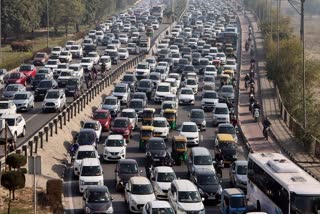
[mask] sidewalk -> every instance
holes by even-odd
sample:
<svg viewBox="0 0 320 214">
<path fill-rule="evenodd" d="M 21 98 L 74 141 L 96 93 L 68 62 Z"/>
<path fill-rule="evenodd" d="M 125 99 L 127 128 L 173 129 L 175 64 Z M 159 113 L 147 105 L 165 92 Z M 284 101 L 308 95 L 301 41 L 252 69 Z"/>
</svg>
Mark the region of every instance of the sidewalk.
<svg viewBox="0 0 320 214">
<path fill-rule="evenodd" d="M 320 160 L 307 154 L 301 144 L 296 142 L 293 135 L 280 116 L 280 110 L 275 88 L 272 82 L 267 79 L 267 72 L 265 69 L 263 42 L 263 37 L 258 26 L 256 19 L 253 14 L 247 14 L 248 18 L 244 17 L 244 15 L 240 15 L 240 20 L 242 28 L 242 33 L 243 37 L 242 42 L 242 46 L 244 51 L 244 44 L 248 36 L 248 25 L 250 21 L 253 28 L 256 54 L 255 58 L 258 65 L 258 69 L 256 75 L 256 94 L 262 106 L 263 115 L 268 116 L 270 121 L 272 124 L 271 130 L 272 134 L 268 142 L 264 141 L 262 134 L 262 123 L 255 123 L 248 110 L 248 94 L 244 89 L 244 83 L 243 79 L 245 74 L 249 69 L 250 63 L 250 56 L 248 52 L 243 51 L 241 66 L 241 71 L 239 113 L 239 119 L 241 122 L 241 127 L 244 134 L 248 141 L 248 145 L 252 150 L 254 152 L 273 151 L 286 153 L 293 161 L 320 181 Z"/>
</svg>

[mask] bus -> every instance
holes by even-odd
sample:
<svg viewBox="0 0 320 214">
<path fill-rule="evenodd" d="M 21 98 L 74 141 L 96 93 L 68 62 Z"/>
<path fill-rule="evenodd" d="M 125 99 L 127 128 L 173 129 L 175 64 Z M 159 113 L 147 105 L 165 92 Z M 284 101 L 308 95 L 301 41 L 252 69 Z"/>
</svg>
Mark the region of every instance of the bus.
<svg viewBox="0 0 320 214">
<path fill-rule="evenodd" d="M 163 17 L 164 7 L 161 5 L 157 6 L 153 6 L 151 10 L 151 15 L 156 17 L 159 19 L 160 23 Z"/>
<path fill-rule="evenodd" d="M 247 195 L 248 201 L 251 203 L 260 211 L 266 212 L 270 214 L 320 214 L 320 182 L 311 176 L 283 155 L 279 153 L 251 153 L 248 158 L 248 172 Z"/>
</svg>

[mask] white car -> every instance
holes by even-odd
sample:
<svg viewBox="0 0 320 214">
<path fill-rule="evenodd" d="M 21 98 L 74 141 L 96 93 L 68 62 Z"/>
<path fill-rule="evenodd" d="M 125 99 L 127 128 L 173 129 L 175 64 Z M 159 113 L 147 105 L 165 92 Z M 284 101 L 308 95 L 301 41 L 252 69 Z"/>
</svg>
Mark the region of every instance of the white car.
<svg viewBox="0 0 320 214">
<path fill-rule="evenodd" d="M 181 127 L 180 130 L 180 134 L 181 136 L 185 136 L 187 139 L 188 144 L 193 145 L 198 145 L 199 143 L 199 130 L 197 124 L 193 122 L 183 122 Z"/>
<path fill-rule="evenodd" d="M 113 161 L 123 159 L 127 158 L 126 157 L 126 145 L 127 147 L 126 141 L 122 135 L 118 135 L 114 134 L 115 135 L 109 135 L 104 144 L 104 150 L 103 159 L 106 161 Z"/>
<path fill-rule="evenodd" d="M 70 47 L 70 51 L 71 53 L 73 58 L 81 58 L 83 55 L 83 49 L 81 45 L 73 45 Z"/>
<path fill-rule="evenodd" d="M 213 125 L 215 126 L 220 123 L 230 123 L 230 116 L 228 107 L 226 103 L 217 103 L 213 111 Z"/>
<path fill-rule="evenodd" d="M 0 117 L 1 115 L 12 114 L 16 114 L 17 109 L 16 106 L 12 100 L 7 100 L 9 101 L 0 101 Z"/>
<path fill-rule="evenodd" d="M 83 76 L 83 68 L 81 64 L 70 64 L 69 67 L 70 70 L 72 70 L 72 75 L 75 76 L 82 78 Z"/>
<path fill-rule="evenodd" d="M 226 57 L 225 53 L 221 52 L 218 52 L 216 56 L 216 59 L 219 60 L 220 60 L 221 64 L 224 64 L 222 65 L 226 64 Z"/>
<path fill-rule="evenodd" d="M 96 135 L 99 142 L 102 132 L 102 127 L 99 121 L 93 120 L 89 120 L 84 122 L 83 123 L 81 128 L 89 129 L 93 129 L 96 133 Z"/>
<path fill-rule="evenodd" d="M 157 87 L 154 98 L 155 103 L 156 102 L 161 102 L 163 101 L 163 97 L 169 94 L 173 94 L 171 92 L 171 87 L 170 83 L 160 82 Z"/>
<path fill-rule="evenodd" d="M 74 70 L 62 70 L 59 75 L 57 79 L 57 80 L 59 87 L 61 87 L 65 86 L 68 80 L 72 77 L 74 72 L 72 71 Z"/>
<path fill-rule="evenodd" d="M 217 70 L 215 66 L 213 65 L 207 65 L 205 69 L 204 70 L 204 75 L 208 75 L 208 76 L 212 75 L 210 76 L 215 76 L 216 78 L 217 74 Z"/>
<path fill-rule="evenodd" d="M 161 137 L 165 139 L 167 139 L 169 134 L 170 129 L 166 118 L 164 117 L 154 117 L 152 121 L 152 125 L 154 128 L 154 136 L 157 137 Z"/>
<path fill-rule="evenodd" d="M 107 71 L 108 71 L 110 70 L 112 66 L 111 61 L 111 57 L 106 55 L 104 55 L 100 57 L 99 65 L 101 66 L 104 62 Z"/>
<path fill-rule="evenodd" d="M 118 48 L 117 49 L 116 45 L 112 44 L 111 44 L 107 45 L 107 46 L 105 50 L 104 49 L 105 53 L 113 52 L 117 52 Z"/>
<path fill-rule="evenodd" d="M 235 59 L 233 58 L 227 58 L 226 63 L 225 67 L 226 66 L 227 66 L 235 71 L 237 70 L 237 63 Z"/>
<path fill-rule="evenodd" d="M 158 53 L 163 49 L 168 48 L 168 44 L 165 44 L 161 43 L 157 45 L 156 53 Z"/>
<path fill-rule="evenodd" d="M 95 185 L 103 186 L 104 185 L 104 181 L 103 172 L 99 159 L 95 158 L 86 158 L 84 159 L 83 159 L 80 167 L 79 182 L 79 189 L 80 193 L 84 192 L 88 186 Z"/>
<path fill-rule="evenodd" d="M 46 65 L 45 64 L 45 68 L 53 69 L 57 68 L 60 63 L 60 60 L 58 59 L 49 59 Z"/>
<path fill-rule="evenodd" d="M 171 53 L 170 56 L 171 59 L 172 57 L 173 63 L 178 63 L 180 58 L 181 58 L 181 55 L 178 53 Z"/>
<path fill-rule="evenodd" d="M 60 55 L 61 51 L 63 51 L 63 48 L 60 46 L 56 46 L 52 48 L 51 51 L 51 55 L 58 56 Z"/>
<path fill-rule="evenodd" d="M 157 63 L 156 59 L 154 57 L 150 57 L 148 58 L 144 61 L 148 62 L 149 66 L 150 66 L 150 70 L 153 70 L 151 71 L 155 70 Z"/>
<path fill-rule="evenodd" d="M 89 32 L 89 36 L 95 36 L 96 34 L 96 30 L 90 30 Z"/>
<path fill-rule="evenodd" d="M 121 43 L 119 39 L 115 39 L 111 41 L 111 44 L 115 45 L 118 50 L 121 46 Z"/>
<path fill-rule="evenodd" d="M 115 87 L 112 93 L 112 96 L 118 97 L 118 98 L 122 104 L 124 104 L 128 105 L 130 100 L 130 88 L 128 84 L 122 83 L 118 83 Z"/>
<path fill-rule="evenodd" d="M 66 50 L 67 51 L 62 51 L 59 56 L 59 59 L 61 63 L 68 63 L 72 61 L 72 56 L 71 52 Z"/>
<path fill-rule="evenodd" d="M 102 40 L 104 36 L 104 32 L 102 31 L 96 31 L 95 36 L 95 37 L 97 41 L 101 41 Z"/>
<path fill-rule="evenodd" d="M 122 44 L 127 44 L 128 42 L 128 38 L 127 34 L 119 34 L 118 38 Z"/>
<path fill-rule="evenodd" d="M 191 73 L 187 73 L 185 79 L 194 79 L 198 82 L 197 83 L 199 82 L 198 74 L 194 72 L 189 72 Z"/>
<path fill-rule="evenodd" d="M 176 45 L 171 45 L 170 48 L 171 53 L 175 53 L 179 54 L 179 47 Z"/>
<path fill-rule="evenodd" d="M 207 85 L 213 85 L 214 88 L 215 86 L 215 76 L 208 75 L 210 76 L 206 75 L 205 75 L 203 79 L 203 85 L 209 84 Z"/>
<path fill-rule="evenodd" d="M 93 66 L 93 62 L 92 59 L 87 57 L 84 57 L 82 58 L 80 63 L 82 67 L 87 69 L 90 70 L 91 70 L 94 65 Z"/>
<path fill-rule="evenodd" d="M 194 105 L 195 103 L 195 96 L 193 90 L 190 88 L 188 88 L 184 87 L 186 88 L 181 88 L 178 98 L 179 100 L 179 104 L 190 104 Z"/>
<path fill-rule="evenodd" d="M 151 70 L 149 64 L 150 63 L 145 62 L 142 62 L 138 63 L 138 64 L 135 69 L 135 74 L 138 80 L 148 78 L 148 77 L 150 74 Z"/>
<path fill-rule="evenodd" d="M 175 78 L 166 78 L 164 82 L 166 82 L 170 83 L 171 87 L 171 93 L 175 95 L 177 94 L 178 87 L 177 82 Z"/>
<path fill-rule="evenodd" d="M 170 202 L 157 200 L 155 201 L 151 201 L 145 204 L 145 206 L 143 208 L 142 214 L 152 214 L 154 213 L 159 214 L 163 213 L 170 214 L 174 214 L 175 212 L 169 203 Z"/>
<path fill-rule="evenodd" d="M 90 58 L 93 63 L 94 64 L 98 64 L 100 57 L 98 53 L 99 52 L 89 52 L 87 56 L 86 57 L 86 58 Z"/>
<path fill-rule="evenodd" d="M 76 44 L 75 41 L 71 40 L 68 40 L 65 44 L 65 48 L 66 50 L 70 50 L 71 46 Z"/>
<path fill-rule="evenodd" d="M 197 83 L 196 79 L 192 79 L 188 78 L 190 79 L 186 79 L 185 83 L 185 87 L 187 88 L 191 88 L 195 95 L 196 94 L 198 93 L 198 81 Z"/>
<path fill-rule="evenodd" d="M 152 22 L 151 25 L 153 28 L 153 29 L 158 30 L 159 28 L 159 23 L 157 22 Z"/>
<path fill-rule="evenodd" d="M 157 200 L 156 199 L 152 186 L 150 182 L 146 177 L 138 176 L 133 176 L 135 177 L 131 177 L 126 185 L 125 190 L 125 200 L 128 205 L 129 209 L 130 212 L 135 213 L 141 213 L 144 205 L 148 202 L 153 201 Z"/>
<path fill-rule="evenodd" d="M 217 92 L 213 90 L 207 90 L 203 92 L 202 97 L 201 103 L 202 107 L 202 109 L 207 110 L 213 110 L 217 103 L 219 103 L 219 97 Z"/>
<path fill-rule="evenodd" d="M 177 73 L 169 73 L 168 78 L 174 78 L 176 80 L 177 88 L 180 88 L 181 80 L 181 75 Z"/>
<path fill-rule="evenodd" d="M 156 67 L 154 72 L 159 73 L 162 81 L 164 81 L 166 78 L 168 74 L 168 68 L 164 66 L 159 66 L 159 63 L 157 67 Z"/>
<path fill-rule="evenodd" d="M 168 189 L 170 188 L 171 184 L 171 182 L 175 179 L 177 179 L 176 175 L 172 167 L 164 166 L 156 166 L 151 173 L 151 183 L 152 183 L 156 198 L 160 200 L 166 200 L 167 198 Z"/>
<path fill-rule="evenodd" d="M 34 108 L 34 97 L 32 93 L 28 91 L 20 91 L 22 92 L 17 92 L 14 96 L 12 101 L 13 101 L 16 106 L 17 111 L 28 111 L 33 108 Z"/>
<path fill-rule="evenodd" d="M 65 93 L 63 89 L 51 89 L 49 90 L 48 90 L 46 95 L 42 104 L 42 110 L 44 113 L 47 109 L 48 110 L 60 111 L 65 108 L 67 104 L 66 102 L 67 102 Z"/>
<path fill-rule="evenodd" d="M 127 60 L 129 57 L 129 53 L 127 49 L 128 48 L 119 48 L 118 51 L 119 56 L 120 60 Z"/>
<path fill-rule="evenodd" d="M 26 122 L 22 115 L 21 114 L 17 114 L 13 113 L 15 114 L 3 114 L 0 119 L 4 119 L 7 123 L 9 127 L 9 129 L 13 135 L 13 139 L 16 143 L 17 141 L 17 137 L 22 136 L 20 137 L 24 137 L 26 134 Z"/>
<path fill-rule="evenodd" d="M 233 162 L 231 166 L 230 167 L 230 172 L 229 170 L 230 179 L 233 185 L 240 188 L 245 189 L 247 188 L 247 182 L 248 180 L 247 175 L 248 165 L 248 161 L 244 160 L 238 160 L 234 162 Z"/>
<path fill-rule="evenodd" d="M 128 108 L 121 110 L 121 117 L 128 117 L 130 122 L 132 126 L 132 130 L 134 130 L 138 125 L 138 116 L 135 110 L 135 109 Z"/>
<path fill-rule="evenodd" d="M 95 158 L 99 159 L 99 156 L 97 151 L 95 147 L 96 146 L 90 145 L 82 145 L 84 146 L 79 146 L 75 154 L 72 158 L 73 162 L 73 171 L 75 176 L 79 176 L 80 172 L 80 167 L 83 159 L 88 158 Z"/>
</svg>

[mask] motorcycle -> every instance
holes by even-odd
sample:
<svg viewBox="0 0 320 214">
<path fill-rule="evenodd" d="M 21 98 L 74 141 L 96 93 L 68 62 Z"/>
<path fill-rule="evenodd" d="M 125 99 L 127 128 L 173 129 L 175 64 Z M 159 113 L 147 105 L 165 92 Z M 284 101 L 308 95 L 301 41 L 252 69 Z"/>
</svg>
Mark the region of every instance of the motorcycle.
<svg viewBox="0 0 320 214">
<path fill-rule="evenodd" d="M 254 110 L 254 118 L 257 123 L 260 117 L 260 109 L 256 108 Z"/>
<path fill-rule="evenodd" d="M 251 70 L 250 70 L 249 74 L 250 78 L 254 78 L 255 77 L 255 73 L 253 69 Z"/>
<path fill-rule="evenodd" d="M 80 146 L 76 143 L 72 143 L 74 144 L 70 145 L 68 152 L 71 158 L 71 163 L 75 162 L 74 161 L 74 157 L 79 147 Z"/>
<path fill-rule="evenodd" d="M 222 170 L 224 167 L 224 161 L 223 160 L 219 160 L 221 161 L 217 162 L 215 167 L 216 169 L 216 173 L 217 177 L 221 179 L 222 177 Z"/>
<path fill-rule="evenodd" d="M 245 81 L 245 89 L 247 90 L 249 85 L 249 81 L 247 81 L 249 80 Z"/>
<path fill-rule="evenodd" d="M 254 106 L 254 102 L 255 101 L 249 103 L 249 112 L 252 112 L 253 104 Z"/>
<path fill-rule="evenodd" d="M 264 138 L 268 141 L 268 137 L 270 128 L 270 126 L 269 126 L 264 129 L 263 134 Z"/>
</svg>

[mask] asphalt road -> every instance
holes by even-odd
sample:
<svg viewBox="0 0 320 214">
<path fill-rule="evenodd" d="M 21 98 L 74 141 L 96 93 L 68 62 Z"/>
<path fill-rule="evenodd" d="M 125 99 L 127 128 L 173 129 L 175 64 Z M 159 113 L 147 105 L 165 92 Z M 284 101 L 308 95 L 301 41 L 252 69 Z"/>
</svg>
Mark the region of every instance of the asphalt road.
<svg viewBox="0 0 320 214">
<path fill-rule="evenodd" d="M 18 138 L 17 145 L 18 148 L 21 145 L 33 135 L 33 133 L 40 129 L 42 127 L 49 121 L 57 115 L 59 113 L 42 113 L 42 102 L 35 102 L 35 106 L 31 111 L 22 113 L 23 116 L 27 123 L 26 128 L 26 135 L 27 136 Z M 170 25 L 168 24 L 162 24 L 159 26 L 159 30 L 155 30 L 154 37 L 152 38 L 151 45 L 153 44 L 155 40 L 162 31 Z M 105 46 L 98 46 L 97 50 L 100 56 L 104 54 Z M 112 65 L 112 69 L 109 72 L 113 71 L 115 68 L 119 66 L 125 62 L 125 60 L 123 60 L 117 65 Z M 67 99 L 67 103 L 69 104 L 73 101 L 73 97 L 68 97 Z M 73 59 L 72 63 L 80 63 L 80 59 Z M 2 148 L 0 152 L 0 157 L 4 156 Z M 131 55 L 130 54 L 129 59 L 133 58 L 136 55 Z M 31 91 L 31 87 L 30 84 L 27 88 Z M 86 89 L 86 85 L 87 84 L 83 83 L 85 89 Z M 37 69 L 41 69 L 41 66 L 38 66 Z M 102 78 L 100 77 L 102 76 L 98 75 L 98 79 Z M 125 48 L 125 45 L 121 45 L 124 46 Z"/>
</svg>

